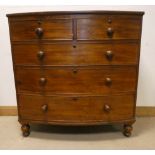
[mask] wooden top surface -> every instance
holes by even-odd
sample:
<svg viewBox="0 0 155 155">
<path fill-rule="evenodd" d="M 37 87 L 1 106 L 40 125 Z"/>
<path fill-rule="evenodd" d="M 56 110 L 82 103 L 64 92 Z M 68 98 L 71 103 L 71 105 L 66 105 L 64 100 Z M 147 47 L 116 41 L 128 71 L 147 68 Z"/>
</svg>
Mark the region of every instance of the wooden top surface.
<svg viewBox="0 0 155 155">
<path fill-rule="evenodd" d="M 90 11 L 54 11 L 38 12 L 34 12 L 18 13 L 8 14 L 5 16 L 9 17 L 18 16 L 22 16 L 37 15 L 48 15 L 52 14 L 50 15 L 55 14 L 116 14 L 125 15 L 123 14 L 128 15 L 144 15 L 144 12 L 142 11 L 114 11 L 98 10 L 90 10 L 92 11 L 88 10 Z"/>
</svg>

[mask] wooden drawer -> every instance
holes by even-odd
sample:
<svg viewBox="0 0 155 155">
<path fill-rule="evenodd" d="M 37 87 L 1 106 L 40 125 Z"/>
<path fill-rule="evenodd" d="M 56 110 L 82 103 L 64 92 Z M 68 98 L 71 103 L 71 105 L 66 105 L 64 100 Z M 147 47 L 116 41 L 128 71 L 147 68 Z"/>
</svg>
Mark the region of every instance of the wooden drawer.
<svg viewBox="0 0 155 155">
<path fill-rule="evenodd" d="M 39 64 L 48 65 L 76 65 L 74 64 L 81 65 L 106 65 L 113 64 L 115 65 L 136 64 L 138 63 L 139 47 L 140 46 L 136 43 L 119 43 L 115 42 L 111 43 L 99 44 L 91 43 L 93 44 L 85 43 L 78 43 L 75 49 L 70 43 L 58 44 L 51 43 L 47 44 L 43 44 L 41 50 L 40 50 L 38 45 L 36 44 L 14 44 L 13 47 L 14 58 L 15 64 L 20 65 L 41 65 Z"/>
<path fill-rule="evenodd" d="M 117 93 L 135 91 L 136 85 L 136 67 L 62 67 L 48 68 L 44 68 L 44 71 L 42 71 L 38 68 L 33 69 L 31 68 L 27 68 L 17 67 L 16 72 L 17 88 L 18 92 L 40 92 L 42 88 L 47 94 L 68 93 L 87 93 L 102 94 L 113 93 Z"/>
<path fill-rule="evenodd" d="M 101 122 L 109 122 L 127 120 L 133 118 L 134 102 L 135 98 L 133 95 L 129 95 L 125 94 L 127 95 L 103 96 L 50 96 L 46 97 L 31 95 L 18 95 L 19 103 L 20 103 L 19 108 L 19 112 L 22 119 L 35 120 L 45 120 L 49 122 L 72 123 L 83 123 L 97 121 L 96 123 L 100 121 Z"/>
<path fill-rule="evenodd" d="M 120 15 L 116 15 L 106 16 L 106 15 L 99 18 L 97 15 L 96 18 L 85 18 L 77 19 L 77 39 L 80 40 L 99 40 L 118 39 L 140 39 L 141 27 L 141 17 L 129 15 L 130 16 Z"/>
<path fill-rule="evenodd" d="M 24 41 L 42 39 L 64 40 L 71 40 L 73 36 L 72 31 L 72 23 L 71 19 L 52 19 L 54 20 L 41 21 L 41 23 L 39 23 L 36 21 L 18 21 L 10 22 L 11 36 L 12 41 Z"/>
</svg>

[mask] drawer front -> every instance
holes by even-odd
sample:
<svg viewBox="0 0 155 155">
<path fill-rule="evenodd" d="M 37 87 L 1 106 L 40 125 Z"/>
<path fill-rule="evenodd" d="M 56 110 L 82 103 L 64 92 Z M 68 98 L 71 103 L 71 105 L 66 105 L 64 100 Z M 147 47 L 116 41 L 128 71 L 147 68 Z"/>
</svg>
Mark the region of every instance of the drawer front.
<svg viewBox="0 0 155 155">
<path fill-rule="evenodd" d="M 100 44 L 78 43 L 75 49 L 71 44 L 43 44 L 41 50 L 40 50 L 38 45 L 36 44 L 14 44 L 13 47 L 14 58 L 15 64 L 20 65 L 38 65 L 42 64 L 47 65 L 75 65 L 73 64 L 82 65 L 105 65 L 114 64 L 118 65 L 131 64 L 137 64 L 138 62 L 139 45 L 136 43 L 110 43 Z"/>
<path fill-rule="evenodd" d="M 133 118 L 134 112 L 133 114 L 134 104 L 134 97 L 133 95 L 129 95 L 101 96 L 50 96 L 46 97 L 30 95 L 19 95 L 18 100 L 19 98 L 19 112 L 21 116 L 22 119 L 37 120 L 45 120 L 50 122 L 54 121 L 58 122 L 75 123 L 81 123 L 93 121 L 99 121 L 103 122 L 116 121 L 127 120 Z"/>
<path fill-rule="evenodd" d="M 72 31 L 72 21 L 69 19 L 55 19 L 53 20 L 43 21 L 40 23 L 39 23 L 36 21 L 22 21 L 10 22 L 10 26 L 11 30 L 12 41 L 23 41 L 32 40 L 43 39 L 64 40 L 71 40 L 73 36 Z"/>
<path fill-rule="evenodd" d="M 114 16 L 105 16 L 101 18 L 97 18 L 97 17 L 93 19 L 93 18 L 77 19 L 77 38 L 80 40 L 99 40 L 118 39 L 140 39 L 141 21 L 141 17 L 135 16 L 124 16 L 122 15 L 118 16 L 112 15 Z"/>
<path fill-rule="evenodd" d="M 93 93 L 97 94 L 112 93 L 118 93 L 122 92 L 135 91 L 136 85 L 136 67 L 100 67 L 96 68 L 82 67 L 66 67 L 62 68 L 58 67 L 59 68 L 45 68 L 42 74 L 39 69 L 18 68 L 16 71 L 17 87 L 18 92 L 40 92 L 42 88 L 47 94 L 64 93 Z"/>
</svg>

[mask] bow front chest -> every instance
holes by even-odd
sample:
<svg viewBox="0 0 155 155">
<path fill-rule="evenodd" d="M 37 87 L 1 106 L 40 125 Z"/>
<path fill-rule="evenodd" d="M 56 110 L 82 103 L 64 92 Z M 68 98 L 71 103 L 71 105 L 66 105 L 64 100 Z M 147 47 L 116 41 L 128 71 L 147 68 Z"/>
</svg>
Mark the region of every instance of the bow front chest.
<svg viewBox="0 0 155 155">
<path fill-rule="evenodd" d="M 30 124 L 35 123 L 65 125 L 93 125 L 121 123 L 125 126 L 123 132 L 125 136 L 130 136 L 135 118 L 136 99 L 140 46 L 143 12 L 97 11 L 85 12 L 46 12 L 28 13 L 8 14 L 12 52 L 15 79 L 19 121 L 22 125 L 23 136 L 28 136 L 30 132 Z"/>
</svg>

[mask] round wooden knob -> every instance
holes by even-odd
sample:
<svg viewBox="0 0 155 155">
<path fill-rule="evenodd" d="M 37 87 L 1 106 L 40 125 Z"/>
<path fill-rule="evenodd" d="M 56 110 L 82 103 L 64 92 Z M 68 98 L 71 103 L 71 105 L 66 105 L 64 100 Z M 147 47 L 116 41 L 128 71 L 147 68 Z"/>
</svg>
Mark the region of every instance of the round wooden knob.
<svg viewBox="0 0 155 155">
<path fill-rule="evenodd" d="M 111 78 L 108 77 L 105 79 L 106 85 L 110 86 L 112 83 L 112 82 Z"/>
<path fill-rule="evenodd" d="M 104 109 L 106 112 L 110 112 L 111 111 L 111 107 L 110 106 L 106 104 L 105 106 L 104 104 Z"/>
<path fill-rule="evenodd" d="M 44 113 L 45 112 L 48 110 L 48 105 L 44 104 L 45 105 L 42 105 L 41 109 Z"/>
<path fill-rule="evenodd" d="M 35 32 L 38 37 L 41 38 L 43 35 L 43 29 L 39 27 L 40 28 L 36 28 Z"/>
<path fill-rule="evenodd" d="M 42 51 L 39 51 L 37 54 L 37 56 L 39 60 L 43 60 L 43 59 L 45 55 L 46 54 Z"/>
<path fill-rule="evenodd" d="M 114 33 L 114 31 L 110 26 L 107 30 L 107 35 L 110 37 L 112 37 Z"/>
<path fill-rule="evenodd" d="M 106 51 L 105 56 L 106 54 L 106 57 L 108 60 L 112 60 L 113 56 L 113 52 L 111 51 Z"/>
<path fill-rule="evenodd" d="M 44 86 L 45 85 L 47 81 L 46 78 L 40 78 L 39 83 L 40 81 L 40 85 Z"/>
</svg>

